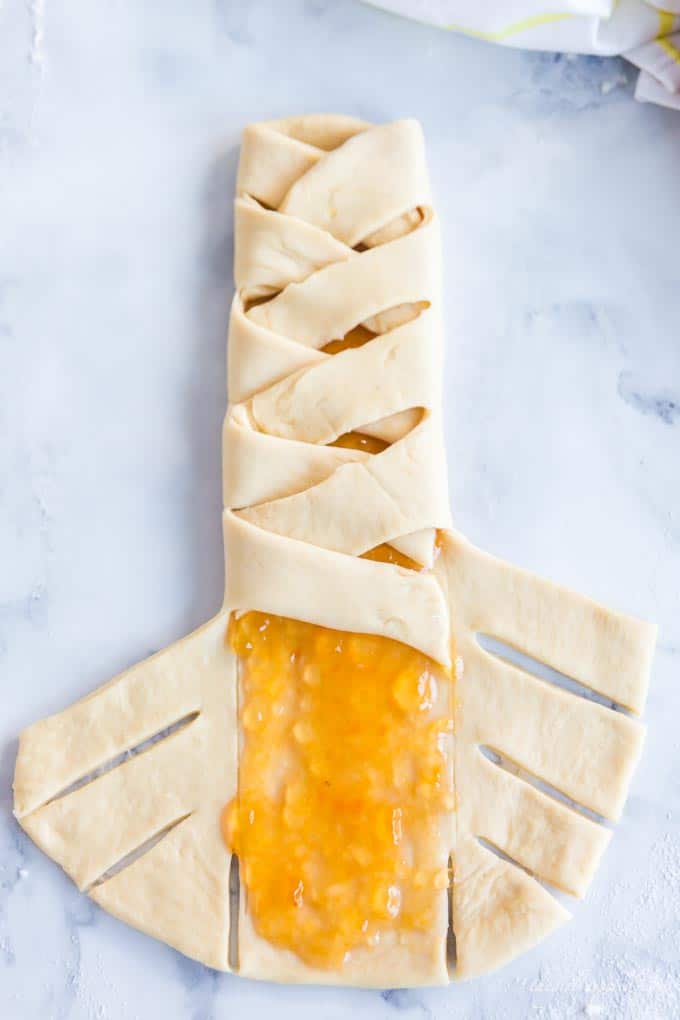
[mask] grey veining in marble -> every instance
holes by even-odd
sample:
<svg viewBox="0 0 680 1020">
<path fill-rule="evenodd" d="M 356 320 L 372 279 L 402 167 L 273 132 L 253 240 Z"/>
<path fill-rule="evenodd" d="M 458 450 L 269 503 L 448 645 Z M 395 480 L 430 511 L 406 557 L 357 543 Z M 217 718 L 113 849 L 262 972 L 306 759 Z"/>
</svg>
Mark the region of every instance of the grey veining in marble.
<svg viewBox="0 0 680 1020">
<path fill-rule="evenodd" d="M 140 3 L 133 0 L 5 0 L 0 5 L 0 926 L 0 1016 L 5 1020 L 220 1020 L 233 1017 L 502 1020 L 603 1017 L 615 1020 L 675 1020 L 680 1014 L 680 726 L 680 279 L 680 116 L 632 102 L 630 72 L 622 63 L 501 50 L 396 19 L 348 0 L 276 0 Z M 205 620 L 220 602 L 222 576 L 219 458 L 232 247 L 231 207 L 239 132 L 248 121 L 322 108 L 377 120 L 412 114 L 423 121 L 444 237 L 448 356 L 444 385 L 452 499 L 457 525 L 479 544 L 627 611 L 659 621 L 662 630 L 647 715 L 650 735 L 624 816 L 586 902 L 574 904 L 575 920 L 532 953 L 486 980 L 447 989 L 407 992 L 273 988 L 210 972 L 120 924 L 91 905 L 22 834 L 11 818 L 10 786 L 17 732 Z"/>
</svg>

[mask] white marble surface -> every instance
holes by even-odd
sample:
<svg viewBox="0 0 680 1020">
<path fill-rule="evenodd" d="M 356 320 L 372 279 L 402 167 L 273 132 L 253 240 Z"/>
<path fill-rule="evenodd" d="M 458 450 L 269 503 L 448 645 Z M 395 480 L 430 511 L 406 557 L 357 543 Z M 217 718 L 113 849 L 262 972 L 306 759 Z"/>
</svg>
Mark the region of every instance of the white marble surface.
<svg viewBox="0 0 680 1020">
<path fill-rule="evenodd" d="M 634 104 L 623 64 L 503 51 L 395 19 L 347 0 L 140 3 L 135 0 L 5 0 L 0 6 L 0 714 L 0 1012 L 3 1020 L 166 1020 L 277 1016 L 281 1019 L 419 1017 L 512 1020 L 585 1016 L 674 1020 L 680 1015 L 680 781 L 680 638 L 680 261 L 680 115 Z M 450 989 L 388 993 L 267 987 L 211 972 L 133 931 L 94 908 L 22 834 L 11 818 L 10 785 L 18 731 L 205 620 L 219 604 L 222 576 L 219 462 L 232 239 L 231 202 L 239 131 L 247 120 L 320 109 L 344 111 L 377 120 L 412 114 L 422 119 L 444 235 L 449 351 L 444 388 L 452 499 L 458 526 L 484 547 L 662 625 L 648 710 L 649 738 L 624 817 L 586 903 L 575 904 L 575 920 L 534 952 L 488 979 Z"/>
</svg>

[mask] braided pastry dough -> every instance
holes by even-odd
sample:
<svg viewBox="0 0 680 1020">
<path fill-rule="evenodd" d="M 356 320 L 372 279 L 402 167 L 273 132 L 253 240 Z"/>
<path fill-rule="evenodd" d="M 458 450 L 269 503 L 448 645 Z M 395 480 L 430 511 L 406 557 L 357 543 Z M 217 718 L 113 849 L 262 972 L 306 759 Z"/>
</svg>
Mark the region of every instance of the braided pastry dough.
<svg viewBox="0 0 680 1020">
<path fill-rule="evenodd" d="M 229 331 L 229 405 L 224 426 L 225 602 L 216 617 L 192 635 L 134 667 L 56 716 L 37 722 L 22 733 L 15 775 L 15 814 L 29 835 L 95 900 L 114 915 L 212 967 L 230 969 L 230 857 L 219 833 L 222 806 L 238 793 L 237 659 L 224 638 L 231 613 L 258 610 L 339 630 L 394 638 L 447 667 L 455 647 L 456 673 L 454 774 L 457 806 L 444 824 L 443 865 L 453 858 L 452 915 L 456 946 L 455 977 L 471 977 L 503 963 L 532 946 L 569 916 L 543 882 L 579 897 L 585 893 L 610 834 L 591 814 L 617 819 L 642 744 L 642 726 L 628 715 L 547 683 L 483 648 L 476 636 L 487 634 L 548 665 L 634 714 L 642 711 L 655 636 L 653 626 L 620 615 L 478 551 L 451 529 L 440 413 L 441 344 L 438 223 L 431 202 L 421 132 L 413 120 L 376 127 L 342 116 L 310 116 L 248 126 L 244 135 L 236 198 L 236 286 Z M 243 894 L 238 927 L 239 972 L 264 979 L 394 986 L 447 982 L 447 892 L 442 890 L 434 929 L 424 941 L 392 939 L 356 952 L 337 971 L 316 970 L 256 934 Z M 381 544 L 416 562 L 418 570 L 360 557 Z M 333 443 L 355 432 L 382 442 L 378 454 Z M 330 354 L 334 343 L 349 335 L 366 341 Z M 124 755 L 149 740 L 142 754 Z"/>
</svg>

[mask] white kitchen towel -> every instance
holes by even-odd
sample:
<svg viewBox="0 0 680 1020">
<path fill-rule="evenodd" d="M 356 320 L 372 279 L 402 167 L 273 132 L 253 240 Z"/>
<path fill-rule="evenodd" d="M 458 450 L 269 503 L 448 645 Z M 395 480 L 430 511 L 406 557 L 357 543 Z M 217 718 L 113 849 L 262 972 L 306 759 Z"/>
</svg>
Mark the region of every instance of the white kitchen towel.
<svg viewBox="0 0 680 1020">
<path fill-rule="evenodd" d="M 556 9 L 550 9 L 551 0 L 411 0 L 367 0 L 373 5 L 405 16 L 488 41 L 520 48 L 613 56 L 622 55 L 641 69 L 635 93 L 637 99 L 680 109 L 680 0 L 664 0 L 664 8 L 655 0 L 554 0 Z"/>
</svg>

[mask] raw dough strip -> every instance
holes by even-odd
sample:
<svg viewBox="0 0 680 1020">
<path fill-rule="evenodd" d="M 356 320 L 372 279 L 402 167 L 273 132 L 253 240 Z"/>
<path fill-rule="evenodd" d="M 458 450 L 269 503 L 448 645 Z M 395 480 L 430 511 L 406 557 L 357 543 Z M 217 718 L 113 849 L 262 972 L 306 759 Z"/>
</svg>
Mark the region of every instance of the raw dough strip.
<svg viewBox="0 0 680 1020">
<path fill-rule="evenodd" d="M 446 664 L 454 634 L 457 657 L 455 770 L 457 809 L 443 824 L 454 861 L 453 914 L 457 948 L 456 977 L 469 977 L 502 964 L 535 944 L 569 916 L 537 879 L 583 896 L 610 834 L 607 829 L 486 758 L 479 748 L 490 747 L 551 788 L 611 818 L 618 816 L 643 737 L 637 722 L 544 682 L 479 648 L 478 632 L 497 638 L 637 713 L 643 706 L 656 630 L 485 555 L 449 529 L 439 405 L 442 360 L 438 228 L 431 204 L 419 127 L 408 120 L 377 128 L 348 117 L 310 116 L 252 125 L 245 130 L 238 179 L 235 297 L 230 318 L 228 411 L 224 427 L 224 521 L 227 568 L 225 606 L 213 621 L 64 711 L 23 732 L 15 774 L 15 810 L 22 825 L 106 910 L 209 965 L 228 970 L 229 861 L 218 826 L 222 807 L 235 795 L 237 782 L 236 661 L 224 638 L 231 610 L 260 609 L 336 628 L 396 637 Z M 432 957 L 432 932 L 405 945 L 392 938 L 355 955 L 339 972 L 315 971 L 256 936 L 242 896 L 238 946 L 242 973 L 269 979 L 392 986 L 445 982 L 446 902 L 441 896 Z M 117 756 L 193 712 L 198 717 L 179 732 L 77 789 L 57 795 Z M 431 570 L 419 572 L 357 558 L 369 545 L 387 541 Z M 357 429 L 393 444 L 377 455 L 322 445 Z M 375 336 L 362 346 L 331 356 L 320 349 L 362 322 Z M 111 877 L 111 867 L 163 830 L 162 840 Z M 435 561 L 434 530 L 443 538 Z"/>
<path fill-rule="evenodd" d="M 585 806 L 611 820 L 619 817 L 632 770 L 639 756 L 644 730 L 637 721 L 549 684 L 488 655 L 464 639 L 457 644 L 457 652 L 465 661 L 465 669 L 474 680 L 467 695 L 468 737 L 499 752 Z M 527 739 L 527 723 L 532 724 L 532 739 Z M 522 705 L 521 715 L 516 712 L 516 705 Z"/>
<path fill-rule="evenodd" d="M 350 247 L 355 246 L 413 209 L 432 205 L 422 134 L 418 122 L 405 120 L 372 128 L 356 135 L 321 159 L 292 185 L 279 207 L 281 212 L 316 226 Z"/>
<path fill-rule="evenodd" d="M 224 518 L 228 604 L 234 609 L 255 609 L 345 631 L 377 634 L 404 642 L 444 664 L 450 663 L 448 612 L 440 587 L 432 575 L 337 553 L 263 530 L 227 511 Z"/>
<path fill-rule="evenodd" d="M 458 625 L 468 630 L 488 634 L 523 652 L 636 713 L 641 713 L 644 707 L 656 633 L 655 627 L 643 621 L 611 611 L 587 598 L 519 568 L 503 562 L 472 546 L 460 536 L 455 536 L 449 545 L 452 580 L 459 595 L 454 611 Z"/>
<path fill-rule="evenodd" d="M 302 368 L 328 360 L 333 357 L 280 336 L 252 321 L 245 312 L 243 303 L 237 291 L 231 308 L 227 354 L 229 395 L 230 403 L 235 407 L 260 391 Z"/>
<path fill-rule="evenodd" d="M 196 807 L 197 779 L 195 772 L 200 759 L 202 721 L 196 721 L 175 735 L 155 745 L 69 795 L 49 803 L 26 818 L 25 828 L 37 844 L 54 859 L 62 862 L 65 870 L 81 889 L 89 887 L 114 865 L 177 820 L 192 813 Z"/>
<path fill-rule="evenodd" d="M 239 509 L 284 498 L 303 491 L 328 478 L 339 467 L 353 463 L 362 463 L 372 455 L 359 450 L 317 445 L 290 440 L 285 441 L 251 429 L 246 422 L 242 423 L 233 415 L 224 420 L 223 444 L 229 444 L 230 456 L 226 458 L 223 485 L 224 505 Z"/>
<path fill-rule="evenodd" d="M 190 636 L 133 667 L 61 713 L 34 724 L 21 734 L 15 777 L 15 814 L 30 836 L 109 912 L 213 967 L 228 969 L 228 861 L 218 824 L 224 801 L 236 792 L 236 664 L 225 638 L 228 615 L 225 611 Z M 52 801 L 65 788 L 183 718 L 200 713 L 188 726 L 70 793 Z M 127 867 L 98 885 L 92 884 L 120 861 L 166 828 L 163 839 Z"/>
<path fill-rule="evenodd" d="M 548 798 L 565 807 L 570 811 L 593 822 L 600 828 L 605 828 L 609 831 L 613 830 L 613 821 L 609 820 L 604 816 L 574 799 L 544 779 L 539 777 L 506 755 L 489 745 L 480 743 L 475 746 L 480 755 L 495 767 L 507 773 L 533 788 Z"/>
<path fill-rule="evenodd" d="M 186 955 L 216 969 L 229 970 L 228 953 L 229 913 L 229 868 L 231 857 L 226 854 L 218 823 L 220 808 L 219 795 L 202 801 L 201 810 L 177 825 L 151 850 L 122 871 L 91 889 L 89 894 L 98 904 L 121 920 L 167 943 Z M 205 778 L 215 778 L 211 771 L 212 759 L 203 753 Z M 223 740 L 229 736 L 223 730 Z"/>
<path fill-rule="evenodd" d="M 23 731 L 14 779 L 15 815 L 20 819 L 48 802 L 79 780 L 169 727 L 201 709 L 200 678 L 181 668 L 175 654 L 176 646 L 171 646 L 122 674 L 58 714 L 39 721 Z"/>
<path fill-rule="evenodd" d="M 341 338 L 357 325 L 387 310 L 403 304 L 437 301 L 439 284 L 437 258 L 439 243 L 437 222 L 433 217 L 411 232 L 388 243 L 364 252 L 354 258 L 333 264 L 315 272 L 302 282 L 292 283 L 269 301 L 255 306 L 247 314 L 252 321 L 301 344 L 318 349 L 335 339 Z"/>
<path fill-rule="evenodd" d="M 340 115 L 326 116 L 308 115 L 247 125 L 243 132 L 237 182 L 237 193 L 250 195 L 274 209 L 280 206 L 291 187 L 328 152 L 341 145 L 351 137 L 370 128 L 369 124 L 357 119 Z"/>
<path fill-rule="evenodd" d="M 427 417 L 401 441 L 377 456 L 366 456 L 362 461 L 339 466 L 329 477 L 304 491 L 239 512 L 241 518 L 267 530 L 339 552 L 357 556 L 383 543 L 431 526 L 443 528 L 449 524 L 448 492 L 445 487 L 445 479 L 434 477 L 429 469 L 430 452 L 439 441 L 441 431 L 431 416 Z M 356 506 L 371 506 L 371 515 L 356 514 Z M 407 504 L 400 496 L 405 485 L 412 496 Z M 394 487 L 394 479 L 399 479 L 399 487 Z"/>
<path fill-rule="evenodd" d="M 256 394 L 249 403 L 249 410 L 258 429 L 278 437 L 313 443 L 327 444 L 344 434 L 401 411 L 416 408 L 436 406 L 433 399 L 438 383 L 438 360 L 427 358 L 427 337 L 433 326 L 432 313 L 430 309 L 413 321 L 369 342 L 362 347 L 346 350 L 317 365 L 305 368 Z M 381 438 L 392 441 L 392 436 L 383 434 Z"/>
<path fill-rule="evenodd" d="M 332 237 L 329 233 L 301 220 L 263 207 L 249 197 L 239 197 L 235 203 L 235 237 L 239 240 L 235 249 L 234 275 L 236 287 L 246 304 L 254 300 L 272 296 L 292 282 L 300 282 L 319 269 L 353 256 L 353 249 Z"/>
<path fill-rule="evenodd" d="M 479 748 L 486 745 L 578 802 L 611 819 L 619 816 L 645 732 L 635 720 L 545 682 L 483 650 L 475 638 L 480 631 L 497 638 L 598 691 L 634 707 L 643 707 L 656 628 L 607 610 L 589 600 L 492 557 L 450 531 L 435 569 L 447 591 L 458 658 L 455 771 L 458 808 L 455 818 L 453 916 L 457 948 L 456 977 L 470 977 L 502 964 L 538 941 L 569 917 L 564 907 L 533 878 L 478 843 L 482 838 L 543 880 L 580 897 L 585 893 L 609 837 L 609 831 L 484 758 Z"/>
<path fill-rule="evenodd" d="M 610 830 L 579 814 L 485 758 L 472 743 L 460 749 L 456 761 L 458 787 L 475 791 L 469 799 L 469 826 L 476 836 L 487 840 L 525 868 L 552 885 L 574 896 L 583 897 L 611 836 Z M 488 810 L 491 804 L 504 804 L 503 811 Z"/>
</svg>

